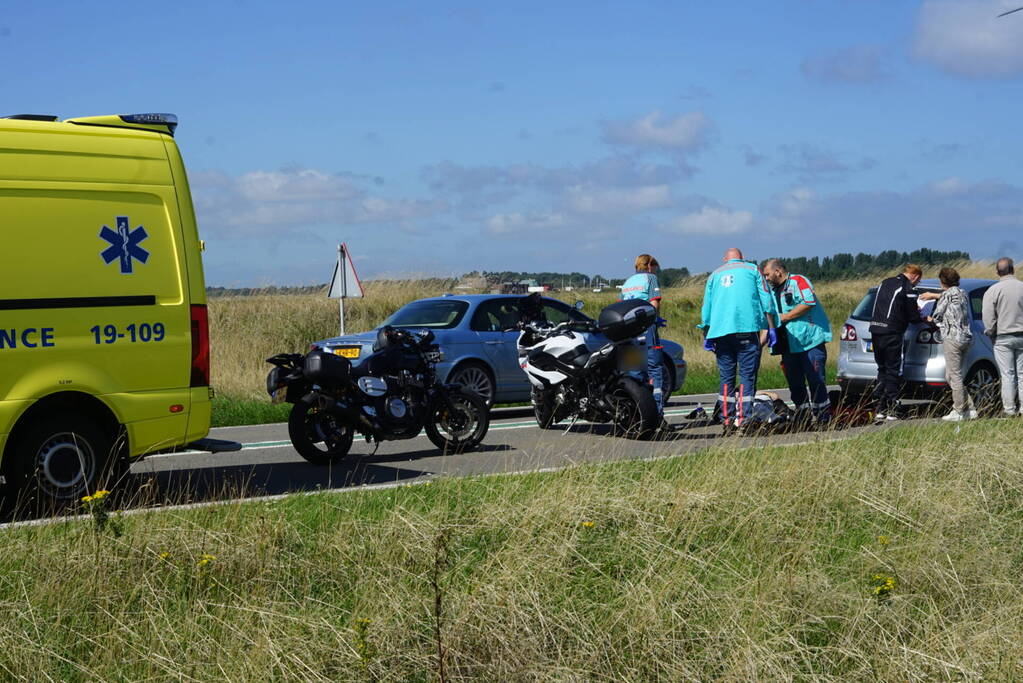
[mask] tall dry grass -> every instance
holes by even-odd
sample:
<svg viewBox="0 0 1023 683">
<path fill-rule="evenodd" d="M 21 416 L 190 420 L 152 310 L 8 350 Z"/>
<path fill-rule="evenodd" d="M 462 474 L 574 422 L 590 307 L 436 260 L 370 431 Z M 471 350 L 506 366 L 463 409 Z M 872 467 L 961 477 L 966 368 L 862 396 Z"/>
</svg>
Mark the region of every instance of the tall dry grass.
<svg viewBox="0 0 1023 683">
<path fill-rule="evenodd" d="M 139 515 L 123 519 L 118 535 L 81 522 L 5 530 L 0 539 L 0 670 L 9 680 L 466 680 L 499 681 L 630 680 L 1019 680 L 1023 674 L 1023 590 L 1019 581 L 1023 542 L 1023 421 L 897 427 L 843 442 L 735 451 L 733 444 L 690 457 L 574 468 L 558 473 L 438 481 L 430 485 Z M 626 456 L 628 443 L 609 438 L 600 448 Z"/>
<path fill-rule="evenodd" d="M 234 398 L 265 399 L 264 380 L 269 367 L 263 360 L 277 353 L 307 351 L 309 342 L 338 334 L 338 302 L 321 295 L 268 295 L 214 298 L 209 301 L 211 335 L 213 384 L 222 395 Z M 715 385 L 716 367 L 713 355 L 702 350 L 702 336 L 696 325 L 700 319 L 704 282 L 696 278 L 680 286 L 663 291 L 662 314 L 669 322 L 663 336 L 683 344 L 693 381 L 702 376 Z M 366 283 L 366 298 L 346 300 L 346 327 L 349 332 L 365 331 L 373 328 L 404 303 L 420 298 L 439 295 L 444 291 L 417 281 Z M 838 341 L 842 324 L 869 287 L 876 285 L 880 276 L 870 275 L 864 278 L 820 283 L 818 293 L 832 324 L 834 340 L 828 345 L 829 365 L 833 374 L 838 352 Z M 586 291 L 556 292 L 551 295 L 570 303 L 580 298 L 585 304 L 584 311 L 593 316 L 618 297 L 616 289 L 600 293 Z M 976 262 L 958 265 L 963 277 L 993 277 L 993 267 L 990 263 Z M 777 361 L 765 355 L 764 372 L 774 371 L 777 384 Z M 936 277 L 938 268 L 925 271 L 925 277 Z"/>
</svg>

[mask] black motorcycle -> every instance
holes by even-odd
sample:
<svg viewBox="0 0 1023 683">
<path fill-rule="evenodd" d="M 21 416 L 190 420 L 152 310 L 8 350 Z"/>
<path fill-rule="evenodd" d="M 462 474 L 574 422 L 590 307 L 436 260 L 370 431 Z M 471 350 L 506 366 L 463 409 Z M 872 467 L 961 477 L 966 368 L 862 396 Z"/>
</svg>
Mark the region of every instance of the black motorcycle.
<svg viewBox="0 0 1023 683">
<path fill-rule="evenodd" d="M 484 399 L 456 384 L 442 384 L 437 381 L 435 366 L 443 357 L 429 330 L 415 332 L 388 326 L 380 330 L 371 355 L 354 367 L 348 359 L 323 350 L 314 350 L 306 354 L 281 354 L 266 360 L 275 366 L 267 376 L 267 390 L 275 404 L 286 401 L 294 404 L 288 422 L 290 440 L 300 455 L 314 465 L 337 464 L 348 456 L 356 431 L 372 442 L 415 438 L 424 429 L 431 442 L 445 453 L 458 453 L 477 447 L 488 432 L 489 416 Z"/>
</svg>

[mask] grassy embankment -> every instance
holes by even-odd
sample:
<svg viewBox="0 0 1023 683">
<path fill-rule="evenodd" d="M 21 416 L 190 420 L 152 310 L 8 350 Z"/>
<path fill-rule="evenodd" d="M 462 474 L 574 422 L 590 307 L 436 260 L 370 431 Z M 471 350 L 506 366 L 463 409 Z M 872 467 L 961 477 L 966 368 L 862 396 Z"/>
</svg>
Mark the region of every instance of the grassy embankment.
<svg viewBox="0 0 1023 683">
<path fill-rule="evenodd" d="M 285 420 L 289 406 L 270 406 L 265 393 L 264 380 L 270 366 L 263 361 L 269 356 L 284 352 L 304 352 L 311 341 L 336 335 L 338 320 L 337 302 L 318 295 L 277 295 L 215 298 L 210 300 L 213 381 L 218 393 L 214 406 L 214 425 L 243 424 Z M 717 373 L 713 355 L 702 350 L 702 338 L 695 326 L 699 321 L 704 282 L 694 281 L 684 286 L 665 290 L 662 315 L 669 321 L 663 335 L 684 345 L 690 373 L 683 390 L 686 394 L 717 391 Z M 442 293 L 414 281 L 406 283 L 368 283 L 366 298 L 346 301 L 346 327 L 354 332 L 371 329 L 405 302 Z M 861 279 L 821 283 L 817 291 L 832 321 L 834 340 L 829 346 L 829 377 L 834 377 L 841 325 L 869 287 L 877 283 L 876 275 Z M 604 306 L 616 300 L 617 292 L 558 292 L 553 295 L 570 302 L 580 298 L 586 303 L 584 311 L 594 316 Z M 768 356 L 765 351 L 760 388 L 785 387 L 777 357 Z M 974 263 L 959 268 L 964 276 L 989 277 L 992 270 L 990 264 Z M 937 276 L 935 269 L 924 276 Z"/>
<path fill-rule="evenodd" d="M 1023 591 L 1019 580 L 1023 558 L 1023 421 L 1000 420 L 951 425 L 905 425 L 842 442 L 737 451 L 724 446 L 692 457 L 575 468 L 555 473 L 449 480 L 382 491 L 331 493 L 116 518 L 118 535 L 87 520 L 5 530 L 0 542 L 0 670 L 5 678 L 43 680 L 583 680 L 830 679 L 834 680 L 1019 679 L 1023 676 Z M 609 438 L 608 449 L 629 445 Z"/>
</svg>

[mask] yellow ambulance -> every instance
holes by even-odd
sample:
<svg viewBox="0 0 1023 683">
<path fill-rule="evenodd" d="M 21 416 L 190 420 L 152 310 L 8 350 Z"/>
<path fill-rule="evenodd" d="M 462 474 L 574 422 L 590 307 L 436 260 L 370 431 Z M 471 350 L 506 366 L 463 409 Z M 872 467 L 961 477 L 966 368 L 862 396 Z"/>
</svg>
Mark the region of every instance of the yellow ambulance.
<svg viewBox="0 0 1023 683">
<path fill-rule="evenodd" d="M 76 500 L 94 490 L 114 462 L 193 442 L 208 435 L 211 403 L 208 321 L 200 243 L 185 168 L 173 137 L 177 120 L 168 113 L 85 117 L 62 120 L 52 116 L 18 115 L 0 119 L 0 223 L 3 267 L 0 280 L 0 468 L 7 502 L 18 496 L 44 505 Z"/>
</svg>

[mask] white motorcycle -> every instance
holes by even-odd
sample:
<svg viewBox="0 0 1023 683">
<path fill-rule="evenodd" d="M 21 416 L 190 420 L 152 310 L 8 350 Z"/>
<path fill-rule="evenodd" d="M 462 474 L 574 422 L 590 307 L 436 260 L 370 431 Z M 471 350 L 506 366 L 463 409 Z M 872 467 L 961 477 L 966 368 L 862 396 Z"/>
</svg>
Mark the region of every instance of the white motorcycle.
<svg viewBox="0 0 1023 683">
<path fill-rule="evenodd" d="M 650 438 L 660 426 L 661 420 L 652 391 L 631 375 L 646 367 L 646 349 L 638 340 L 657 319 L 656 309 L 643 300 L 620 301 L 605 308 L 595 322 L 568 321 L 553 325 L 544 318 L 539 297 L 526 297 L 521 306 L 523 313 L 517 345 L 520 365 L 532 385 L 532 402 L 539 427 L 547 429 L 568 418 L 612 424 L 616 434 L 641 439 Z M 587 346 L 584 334 L 602 335 L 607 342 L 593 352 Z"/>
</svg>

